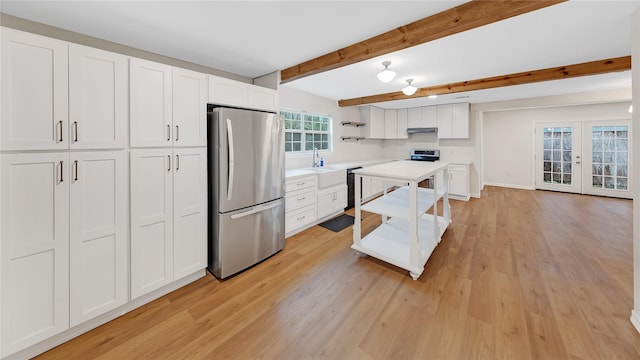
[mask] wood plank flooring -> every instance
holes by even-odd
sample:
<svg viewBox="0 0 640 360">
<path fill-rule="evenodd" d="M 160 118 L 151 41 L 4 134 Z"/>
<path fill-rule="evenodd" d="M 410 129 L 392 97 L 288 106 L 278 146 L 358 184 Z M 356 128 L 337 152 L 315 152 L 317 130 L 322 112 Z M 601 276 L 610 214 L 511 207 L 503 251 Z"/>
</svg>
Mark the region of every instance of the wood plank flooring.
<svg viewBox="0 0 640 360">
<path fill-rule="evenodd" d="M 451 201 L 453 220 L 417 282 L 405 271 L 372 258 L 358 258 L 350 249 L 352 238 L 351 228 L 335 233 L 317 226 L 288 239 L 285 250 L 246 272 L 222 282 L 208 276 L 41 355 L 41 359 L 313 359 L 640 359 L 640 336 L 628 320 L 633 306 L 632 201 L 549 192 L 486 187 L 482 198 L 464 202 Z M 365 213 L 362 230 L 365 234 L 380 223 L 380 216 Z"/>
</svg>

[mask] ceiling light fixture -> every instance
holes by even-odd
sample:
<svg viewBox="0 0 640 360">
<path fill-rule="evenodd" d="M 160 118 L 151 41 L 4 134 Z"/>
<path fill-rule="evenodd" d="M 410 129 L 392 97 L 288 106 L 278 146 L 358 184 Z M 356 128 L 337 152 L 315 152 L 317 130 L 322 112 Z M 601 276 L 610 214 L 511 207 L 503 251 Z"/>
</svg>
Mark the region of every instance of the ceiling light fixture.
<svg viewBox="0 0 640 360">
<path fill-rule="evenodd" d="M 402 91 L 405 95 L 410 96 L 414 94 L 417 90 L 417 88 L 411 84 L 413 80 L 414 79 L 408 79 L 405 81 L 409 84 L 407 86 L 402 89 Z"/>
<path fill-rule="evenodd" d="M 388 66 L 392 63 L 389 61 L 385 61 L 381 64 L 386 68 L 376 75 L 381 82 L 387 83 L 391 81 L 392 81 L 396 74 L 396 73 L 389 69 L 388 70 Z"/>
</svg>

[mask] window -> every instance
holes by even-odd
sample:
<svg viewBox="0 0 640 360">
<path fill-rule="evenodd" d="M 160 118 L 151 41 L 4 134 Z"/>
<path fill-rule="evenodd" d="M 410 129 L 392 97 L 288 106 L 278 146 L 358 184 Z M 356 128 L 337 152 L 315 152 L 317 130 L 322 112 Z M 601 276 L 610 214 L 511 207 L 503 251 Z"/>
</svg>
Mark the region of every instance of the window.
<svg viewBox="0 0 640 360">
<path fill-rule="evenodd" d="M 280 113 L 285 121 L 285 152 L 292 153 L 297 152 L 312 151 L 315 147 L 319 150 L 331 150 L 332 117 L 328 115 L 323 115 L 294 111 L 281 111 Z"/>
</svg>

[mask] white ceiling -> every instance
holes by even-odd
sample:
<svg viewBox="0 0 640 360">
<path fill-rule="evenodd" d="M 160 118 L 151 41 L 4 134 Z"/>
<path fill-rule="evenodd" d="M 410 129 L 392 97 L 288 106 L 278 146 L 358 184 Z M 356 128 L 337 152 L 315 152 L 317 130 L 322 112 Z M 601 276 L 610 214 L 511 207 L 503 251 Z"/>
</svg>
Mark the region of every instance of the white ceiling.
<svg viewBox="0 0 640 360">
<path fill-rule="evenodd" d="M 283 69 L 458 5 L 465 1 L 149 1 L 61 1 L 1 0 L 0 9 L 3 13 L 73 31 L 252 78 Z M 631 54 L 631 13 L 640 7 L 640 1 L 581 1 L 573 0 L 384 56 L 290 82 L 285 85 L 336 100 L 397 91 L 404 86 L 406 78 L 414 78 L 416 87 L 422 87 L 597 60 Z M 603 75 L 442 96 L 435 100 L 423 98 L 381 103 L 381 107 L 401 107 L 457 101 L 481 102 L 608 89 L 630 88 L 631 84 L 630 72 Z M 392 61 L 391 67 L 399 75 L 389 84 L 380 83 L 374 75 L 381 70 L 384 59 Z"/>
</svg>

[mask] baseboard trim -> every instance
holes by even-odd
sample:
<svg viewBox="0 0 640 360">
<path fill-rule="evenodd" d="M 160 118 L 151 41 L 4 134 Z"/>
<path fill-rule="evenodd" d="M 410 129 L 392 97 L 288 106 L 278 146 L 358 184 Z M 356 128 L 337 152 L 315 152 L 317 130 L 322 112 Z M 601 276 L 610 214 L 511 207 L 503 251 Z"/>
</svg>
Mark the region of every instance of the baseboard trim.
<svg viewBox="0 0 640 360">
<path fill-rule="evenodd" d="M 494 186 L 501 187 L 518 189 L 529 190 L 535 190 L 535 186 L 527 186 L 511 184 L 500 183 L 490 182 L 485 182 L 484 185 L 487 186 Z"/>
<path fill-rule="evenodd" d="M 205 276 L 207 271 L 204 268 L 190 275 L 186 276 L 167 285 L 135 299 L 131 300 L 127 303 L 117 308 L 95 318 L 78 325 L 20 351 L 7 356 L 4 360 L 25 359 L 32 358 L 70 340 L 102 325 L 146 304 L 178 289 Z"/>
<path fill-rule="evenodd" d="M 640 313 L 639 313 L 634 309 L 633 311 L 632 309 L 630 320 L 631 322 L 639 333 L 640 333 Z"/>
</svg>

